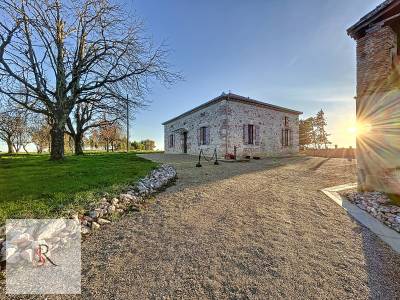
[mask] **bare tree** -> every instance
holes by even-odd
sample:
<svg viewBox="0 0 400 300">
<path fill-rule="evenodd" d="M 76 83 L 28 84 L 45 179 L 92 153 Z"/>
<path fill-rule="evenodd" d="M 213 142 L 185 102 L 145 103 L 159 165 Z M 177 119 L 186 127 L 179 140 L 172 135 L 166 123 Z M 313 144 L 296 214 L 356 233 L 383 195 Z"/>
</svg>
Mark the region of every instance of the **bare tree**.
<svg viewBox="0 0 400 300">
<path fill-rule="evenodd" d="M 8 105 L 6 109 L 0 112 L 0 139 L 4 141 L 7 144 L 8 152 L 9 153 L 17 152 L 18 153 L 21 148 L 26 146 L 29 142 L 29 135 L 27 125 L 27 117 L 24 111 L 12 106 Z"/>
<path fill-rule="evenodd" d="M 101 121 L 96 122 L 95 117 L 96 111 L 93 104 L 89 103 L 83 103 L 76 106 L 73 113 L 73 118 L 69 117 L 67 120 L 67 133 L 73 138 L 74 144 L 74 151 L 77 156 L 83 154 L 83 139 L 85 132 L 91 128 L 96 127 L 101 125 Z"/>
<path fill-rule="evenodd" d="M 98 128 L 92 128 L 94 129 L 90 130 L 89 135 L 87 138 L 87 142 L 89 145 L 91 149 L 96 149 L 96 150 L 101 146 L 102 142 L 102 140 L 101 140 Z"/>
<path fill-rule="evenodd" d="M 15 121 L 14 117 L 9 113 L 3 112 L 1 113 L 0 114 L 0 139 L 4 141 L 7 145 L 8 151 L 8 153 L 14 153 L 13 142 L 15 136 L 14 133 L 15 125 Z"/>
<path fill-rule="evenodd" d="M 13 146 L 16 153 L 18 153 L 22 147 L 26 153 L 28 153 L 27 148 L 26 148 L 29 143 L 31 143 L 31 138 L 30 131 L 28 125 L 28 115 L 22 113 L 14 119 L 15 125 L 13 142 Z"/>
<path fill-rule="evenodd" d="M 1 15 L 0 20 L 0 91 L 14 101 L 29 110 L 47 116 L 51 129 L 51 158 L 55 160 L 64 158 L 64 134 L 71 112 L 82 109 L 79 105 L 102 105 L 106 108 L 115 103 L 123 103 L 128 92 L 133 98 L 147 89 L 150 81 L 155 79 L 169 84 L 180 77 L 175 73 L 171 73 L 165 60 L 167 52 L 164 46 L 154 48 L 150 40 L 144 37 L 141 23 L 131 18 L 118 6 L 107 0 L 28 0 L 15 1 L 9 0 L 0 0 Z"/>
<path fill-rule="evenodd" d="M 30 129 L 32 144 L 33 142 L 36 147 L 37 153 L 42 153 L 45 148 L 50 146 L 49 145 L 50 133 L 50 128 L 48 124 L 43 120 L 40 121 L 35 123 L 31 125 Z"/>
<path fill-rule="evenodd" d="M 126 104 L 122 101 L 117 100 L 113 97 L 104 101 L 104 98 L 98 102 L 94 101 L 77 105 L 71 115 L 67 120 L 67 133 L 74 139 L 75 154 L 79 155 L 83 153 L 83 139 L 85 134 L 90 130 L 96 128 L 114 124 L 117 122 L 123 122 L 126 118 Z M 132 109 L 144 106 L 144 101 L 136 101 L 130 100 Z M 105 118 L 106 114 L 108 118 Z"/>
<path fill-rule="evenodd" d="M 117 147 L 122 138 L 122 128 L 120 124 L 119 125 L 117 121 L 113 123 L 106 123 L 100 127 L 99 134 L 100 139 L 103 143 L 105 145 L 105 149 L 106 149 L 108 153 L 111 147 L 111 151 L 115 151 Z"/>
</svg>

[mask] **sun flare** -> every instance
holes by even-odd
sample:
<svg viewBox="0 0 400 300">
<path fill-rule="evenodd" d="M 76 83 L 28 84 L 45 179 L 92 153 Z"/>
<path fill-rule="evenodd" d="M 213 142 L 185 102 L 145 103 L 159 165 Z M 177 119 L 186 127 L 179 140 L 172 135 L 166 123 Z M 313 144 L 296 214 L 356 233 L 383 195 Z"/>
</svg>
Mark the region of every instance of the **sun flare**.
<svg viewBox="0 0 400 300">
<path fill-rule="evenodd" d="M 347 128 L 347 131 L 351 134 L 357 134 L 357 127 L 351 127 Z"/>
<path fill-rule="evenodd" d="M 370 131 L 371 129 L 371 125 L 366 123 L 358 123 L 354 126 L 348 127 L 347 130 L 349 134 L 358 136 L 362 134 L 364 134 Z"/>
</svg>

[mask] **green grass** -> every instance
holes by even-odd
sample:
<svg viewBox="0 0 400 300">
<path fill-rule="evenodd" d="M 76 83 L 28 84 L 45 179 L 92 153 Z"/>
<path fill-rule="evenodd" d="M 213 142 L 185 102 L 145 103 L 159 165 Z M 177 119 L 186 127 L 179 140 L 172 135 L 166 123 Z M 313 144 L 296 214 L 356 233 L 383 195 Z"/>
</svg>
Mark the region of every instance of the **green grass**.
<svg viewBox="0 0 400 300">
<path fill-rule="evenodd" d="M 389 204 L 393 205 L 400 206 L 400 195 L 394 194 L 392 194 L 388 193 L 387 195 L 390 200 Z"/>
<path fill-rule="evenodd" d="M 157 166 L 157 164 L 139 157 L 132 153 L 89 153 L 82 156 L 68 156 L 61 162 L 50 161 L 48 155 L 4 155 L 0 155 L 0 224 L 4 223 L 6 218 L 40 218 L 61 216 L 71 209 L 81 209 L 90 205 L 106 193 L 112 196 L 118 193 L 126 186 L 132 184 Z"/>
</svg>

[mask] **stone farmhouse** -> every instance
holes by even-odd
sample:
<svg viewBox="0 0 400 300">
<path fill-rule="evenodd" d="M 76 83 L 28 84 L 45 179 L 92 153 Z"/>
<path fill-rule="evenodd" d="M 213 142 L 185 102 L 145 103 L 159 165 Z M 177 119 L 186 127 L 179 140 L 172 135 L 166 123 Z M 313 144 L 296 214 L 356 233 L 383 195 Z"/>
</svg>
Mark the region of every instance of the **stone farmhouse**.
<svg viewBox="0 0 400 300">
<path fill-rule="evenodd" d="M 357 88 L 356 103 L 357 121 L 362 130 L 357 138 L 358 185 L 360 190 L 376 190 L 400 194 L 400 79 L 400 0 L 387 0 L 363 17 L 355 24 L 349 28 L 347 32 L 357 43 Z"/>
<path fill-rule="evenodd" d="M 197 107 L 163 123 L 164 127 L 164 148 L 166 153 L 185 153 L 197 155 L 202 148 L 205 155 L 211 156 L 216 148 L 218 157 L 222 158 L 227 154 L 234 154 L 235 147 L 237 156 L 266 156 L 298 153 L 299 149 L 299 116 L 302 112 L 273 105 L 230 93 L 223 94 Z"/>
</svg>

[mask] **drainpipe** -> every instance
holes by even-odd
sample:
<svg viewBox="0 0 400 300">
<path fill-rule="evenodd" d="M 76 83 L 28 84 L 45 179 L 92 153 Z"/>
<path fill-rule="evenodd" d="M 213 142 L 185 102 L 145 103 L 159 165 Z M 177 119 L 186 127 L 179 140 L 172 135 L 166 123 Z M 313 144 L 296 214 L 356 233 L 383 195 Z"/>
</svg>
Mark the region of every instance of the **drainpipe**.
<svg viewBox="0 0 400 300">
<path fill-rule="evenodd" d="M 228 121 L 228 116 L 227 109 L 229 101 L 229 95 L 228 93 L 228 97 L 225 109 L 226 123 L 226 133 L 225 140 L 226 146 L 226 150 L 225 154 L 229 153 L 228 152 L 228 130 L 229 126 Z"/>
</svg>

